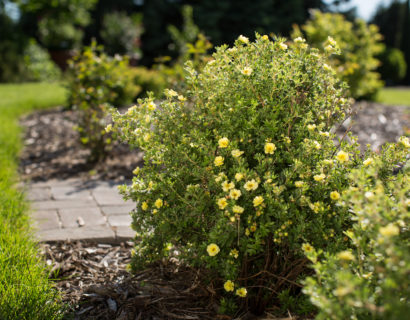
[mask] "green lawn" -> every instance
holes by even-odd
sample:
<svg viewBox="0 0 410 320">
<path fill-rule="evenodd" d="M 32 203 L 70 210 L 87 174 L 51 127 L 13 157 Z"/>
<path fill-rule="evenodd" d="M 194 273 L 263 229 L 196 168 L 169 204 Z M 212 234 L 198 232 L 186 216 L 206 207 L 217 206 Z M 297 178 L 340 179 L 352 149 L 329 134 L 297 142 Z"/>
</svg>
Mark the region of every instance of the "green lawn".
<svg viewBox="0 0 410 320">
<path fill-rule="evenodd" d="M 13 85 L 0 84 L 0 319 L 61 319 L 63 307 L 56 293 L 48 279 L 44 263 L 38 255 L 38 248 L 32 238 L 32 231 L 30 227 L 30 221 L 27 215 L 28 206 L 22 193 L 16 188 L 18 159 L 18 154 L 22 145 L 21 136 L 21 129 L 18 123 L 19 116 L 30 111 L 63 104 L 65 100 L 65 90 L 60 84 L 39 83 Z"/>
<path fill-rule="evenodd" d="M 410 106 L 410 87 L 408 88 L 383 88 L 378 95 L 378 99 L 376 99 L 382 103 L 390 105 L 397 105 Z"/>
</svg>

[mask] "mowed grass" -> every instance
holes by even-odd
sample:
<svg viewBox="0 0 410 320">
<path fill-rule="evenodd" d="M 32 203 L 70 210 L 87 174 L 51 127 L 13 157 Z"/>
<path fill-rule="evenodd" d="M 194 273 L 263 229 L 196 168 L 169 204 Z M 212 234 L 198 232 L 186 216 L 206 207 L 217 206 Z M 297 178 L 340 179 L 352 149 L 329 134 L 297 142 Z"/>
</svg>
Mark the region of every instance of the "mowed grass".
<svg viewBox="0 0 410 320">
<path fill-rule="evenodd" d="M 45 265 L 38 253 L 38 248 L 32 237 L 32 232 L 27 212 L 28 206 L 23 194 L 16 188 L 17 177 L 18 153 L 22 146 L 21 135 L 21 129 L 18 123 L 19 116 L 30 111 L 63 104 L 65 100 L 65 90 L 60 84 L 40 83 L 14 85 L 6 84 L 0 84 L 0 319 L 61 319 L 63 315 L 63 305 L 48 279 Z"/>
<path fill-rule="evenodd" d="M 410 87 L 406 88 L 383 88 L 379 93 L 377 99 L 380 102 L 384 104 L 391 105 L 395 105 L 410 106 Z"/>
</svg>

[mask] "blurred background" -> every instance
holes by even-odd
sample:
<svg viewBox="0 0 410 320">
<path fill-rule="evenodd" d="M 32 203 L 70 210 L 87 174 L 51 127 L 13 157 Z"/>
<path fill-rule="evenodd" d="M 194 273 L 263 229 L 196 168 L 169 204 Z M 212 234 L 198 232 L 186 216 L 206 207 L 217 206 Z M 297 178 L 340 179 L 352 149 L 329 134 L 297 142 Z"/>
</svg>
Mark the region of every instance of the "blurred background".
<svg viewBox="0 0 410 320">
<path fill-rule="evenodd" d="M 94 40 L 104 46 L 104 51 L 108 56 L 127 55 L 131 66 L 141 66 L 169 73 L 168 67 L 205 53 L 210 54 L 215 46 L 232 43 L 240 34 L 253 38 L 256 33 L 290 37 L 297 30 L 309 39 L 309 31 L 303 27 L 312 16 L 312 9 L 341 14 L 346 21 L 354 22 L 359 18 L 364 19 L 365 23 L 376 25 L 381 36 L 379 41 L 384 46 L 374 51 L 374 58 L 379 61 L 374 71 L 380 74 L 384 85 L 410 85 L 410 75 L 406 68 L 410 63 L 410 0 L 251 0 L 109 0 L 0 0 L 0 82 L 22 82 L 61 79 L 68 65 L 67 61 Z M 357 24 L 353 24 L 353 29 L 358 29 Z M 362 96 L 370 97 L 365 92 Z"/>
</svg>

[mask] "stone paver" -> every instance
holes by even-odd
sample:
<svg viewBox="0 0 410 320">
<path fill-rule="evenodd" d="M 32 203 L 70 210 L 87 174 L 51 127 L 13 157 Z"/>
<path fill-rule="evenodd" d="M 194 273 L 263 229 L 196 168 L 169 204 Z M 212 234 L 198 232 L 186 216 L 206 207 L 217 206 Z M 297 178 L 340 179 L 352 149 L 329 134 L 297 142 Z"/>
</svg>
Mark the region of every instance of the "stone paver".
<svg viewBox="0 0 410 320">
<path fill-rule="evenodd" d="M 130 201 L 125 202 L 117 189 L 117 184 L 109 181 L 84 181 L 80 179 L 70 179 L 66 180 L 54 180 L 30 184 L 27 189 L 27 198 L 31 201 L 32 215 L 37 231 L 37 237 L 42 241 L 85 240 L 103 241 L 112 243 L 131 239 L 135 237 L 135 233 L 130 227 L 132 219 L 129 214 L 135 207 L 134 203 Z"/>
</svg>

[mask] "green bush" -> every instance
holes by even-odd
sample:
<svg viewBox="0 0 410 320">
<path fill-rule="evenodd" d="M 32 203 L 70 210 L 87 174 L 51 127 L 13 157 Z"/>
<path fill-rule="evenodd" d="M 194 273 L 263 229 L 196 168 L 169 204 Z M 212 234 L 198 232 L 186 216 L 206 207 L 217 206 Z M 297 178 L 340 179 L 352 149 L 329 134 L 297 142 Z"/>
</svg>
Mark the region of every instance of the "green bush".
<svg viewBox="0 0 410 320">
<path fill-rule="evenodd" d="M 403 52 L 401 50 L 394 48 L 387 48 L 379 57 L 381 62 L 381 66 L 379 67 L 379 71 L 381 75 L 382 79 L 391 84 L 393 83 L 397 83 L 401 80 L 406 76 L 407 66 Z"/>
<path fill-rule="evenodd" d="M 163 73 L 153 69 L 149 69 L 145 67 L 134 67 L 130 69 L 130 71 L 133 77 L 134 84 L 137 86 L 139 92 L 138 93 L 139 96 L 146 96 L 147 92 L 153 92 L 156 97 L 162 97 L 164 90 L 167 85 L 167 78 Z"/>
<path fill-rule="evenodd" d="M 344 117 L 350 103 L 344 96 L 345 86 L 339 82 L 324 56 L 301 41 L 286 44 L 284 39 L 269 40 L 267 36 L 258 36 L 254 43 L 241 35 L 231 49 L 225 46 L 216 49 L 212 59 L 199 74 L 189 63 L 186 95 L 166 89 L 166 100 L 157 103 L 152 95 L 138 101 L 138 105 L 121 114 L 112 109 L 113 127 L 109 126 L 123 140 L 145 151 L 145 167 L 136 170 L 132 185 L 120 188 L 123 195 L 135 201 L 138 209 L 133 214 L 133 226 L 141 240 L 135 249 L 132 266 L 136 270 L 161 258 L 176 255 L 182 263 L 207 270 L 204 274 L 209 288 L 213 288 L 221 300 L 221 312 L 232 312 L 235 308 L 248 306 L 253 312 L 258 313 L 279 300 L 285 300 L 288 293 L 296 296 L 300 291 L 299 278 L 307 271 L 308 261 L 304 256 L 300 246 L 307 241 L 316 247 L 332 251 L 344 249 L 347 243 L 343 233 L 351 224 L 347 208 L 337 205 L 337 198 L 348 185 L 347 173 L 361 162 L 356 146 L 342 142 L 337 148 L 333 141 L 334 135 L 329 132 L 333 125 Z"/>
<path fill-rule="evenodd" d="M 26 72 L 26 80 L 31 81 L 55 81 L 61 78 L 61 72 L 57 65 L 52 61 L 48 52 L 37 44 L 37 43 L 33 38 L 29 43 L 24 53 L 24 57 Z"/>
<path fill-rule="evenodd" d="M 77 55 L 70 62 L 70 69 L 73 74 L 72 80 L 69 85 L 69 96 L 68 101 L 70 106 L 80 111 L 80 115 L 78 127 L 82 143 L 91 150 L 90 161 L 97 161 L 104 156 L 106 147 L 110 144 L 110 139 L 104 130 L 105 126 L 105 110 L 107 106 L 121 106 L 131 102 L 136 95 L 138 91 L 137 87 L 133 84 L 133 77 L 128 65 L 128 59 L 117 55 L 113 58 L 108 56 L 103 52 L 103 48 L 94 43 L 89 47 L 85 48 L 84 52 Z"/>
<path fill-rule="evenodd" d="M 341 50 L 341 54 L 337 56 L 332 56 L 329 62 L 341 78 L 348 83 L 351 95 L 355 98 L 374 98 L 378 91 L 383 85 L 379 75 L 376 70 L 380 63 L 375 57 L 384 50 L 384 46 L 381 42 L 382 37 L 378 32 L 377 26 L 373 25 L 367 25 L 362 19 L 357 19 L 353 22 L 347 21 L 342 14 L 324 13 L 317 11 L 313 11 L 313 16 L 307 23 L 300 28 L 295 26 L 293 32 L 292 37 L 306 37 L 308 43 L 322 51 L 326 51 L 329 44 L 328 38 L 329 36 L 337 42 L 337 46 Z"/>
<path fill-rule="evenodd" d="M 352 219 L 356 221 L 352 228 L 344 233 L 351 239 L 351 249 L 340 252 L 336 254 L 313 249 L 310 245 L 306 245 L 306 254 L 313 263 L 313 267 L 316 273 L 314 277 L 309 277 L 305 282 L 306 286 L 304 291 L 311 296 L 311 300 L 320 310 L 317 319 L 401 319 L 410 313 L 410 288 L 409 284 L 410 256 L 409 244 L 410 234 L 408 227 L 410 220 L 410 177 L 408 168 L 397 176 L 392 176 L 386 181 L 380 159 L 366 159 L 365 165 L 362 169 L 353 171 L 350 177 L 352 185 L 342 197 L 341 204 L 348 206 L 353 214 Z M 409 150 L 410 144 L 408 138 L 402 138 L 400 145 L 390 146 L 389 154 L 395 150 L 399 153 L 406 154 Z"/>
</svg>

